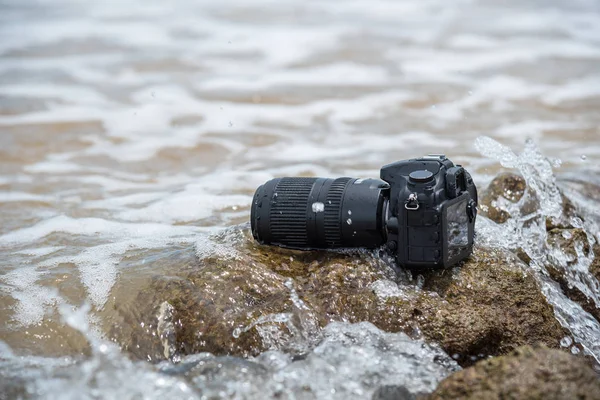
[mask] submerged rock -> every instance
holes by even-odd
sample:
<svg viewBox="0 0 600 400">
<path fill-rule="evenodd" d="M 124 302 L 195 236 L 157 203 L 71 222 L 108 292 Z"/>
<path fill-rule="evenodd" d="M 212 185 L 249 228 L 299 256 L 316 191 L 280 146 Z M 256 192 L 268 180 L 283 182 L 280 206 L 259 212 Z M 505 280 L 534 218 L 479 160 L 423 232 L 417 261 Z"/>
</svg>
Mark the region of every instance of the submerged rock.
<svg viewBox="0 0 600 400">
<path fill-rule="evenodd" d="M 178 364 L 166 363 L 159 364 L 161 371 L 171 376 L 182 377 L 205 398 L 282 399 L 414 399 L 416 395 L 431 393 L 440 381 L 461 368 L 437 346 L 429 345 L 420 340 L 415 340 L 402 333 L 383 332 L 368 322 L 353 324 L 334 322 L 323 328 L 321 342 L 306 353 L 294 357 L 279 351 L 268 351 L 249 359 L 227 356 L 216 356 L 206 353 L 197 354 L 185 357 Z"/>
<path fill-rule="evenodd" d="M 199 353 L 183 357 L 178 363 L 166 362 L 151 364 L 144 361 L 131 360 L 114 345 L 82 331 L 90 341 L 91 353 L 88 357 L 31 358 L 0 352 L 0 379 L 0 399 L 153 399 L 303 399 L 307 400 L 320 399 L 342 400 L 355 399 L 409 399 L 432 392 L 440 381 L 461 368 L 437 346 L 413 339 L 402 333 L 385 333 L 366 321 L 356 324 L 333 322 L 322 329 L 320 343 L 305 353 L 295 356 L 279 351 L 266 351 L 256 357 L 244 358 L 206 353 Z M 4 349 L 0 341 L 0 351 Z"/>
<path fill-rule="evenodd" d="M 189 266 L 174 276 L 158 276 L 138 296 L 132 309 L 137 311 L 127 314 L 132 331 L 114 330 L 112 336 L 128 350 L 140 358 L 157 360 L 201 352 L 251 356 L 270 349 L 281 349 L 300 355 L 319 341 L 320 328 L 332 321 L 360 322 L 367 321 L 388 332 L 403 332 L 438 343 L 462 365 L 470 365 L 479 358 L 507 353 L 519 345 L 541 343 L 557 348 L 565 332 L 554 317 L 553 310 L 520 260 L 509 252 L 476 247 L 473 256 L 459 268 L 427 272 L 414 278 L 406 271 L 396 271 L 388 258 L 375 252 L 358 251 L 346 254 L 330 252 L 303 252 L 256 245 L 246 227 L 238 227 L 211 240 L 229 250 L 228 255 L 202 256 L 197 265 Z"/>
<path fill-rule="evenodd" d="M 600 399 L 600 379 L 584 358 L 573 356 L 565 352 L 544 347 L 525 346 L 515 350 L 509 354 L 503 356 L 481 361 L 469 368 L 455 373 L 441 382 L 437 388 L 428 398 L 430 400 L 457 399 Z"/>
<path fill-rule="evenodd" d="M 414 400 L 417 398 L 409 391 L 403 386 L 386 385 L 378 388 L 372 395 L 371 400 Z"/>
</svg>

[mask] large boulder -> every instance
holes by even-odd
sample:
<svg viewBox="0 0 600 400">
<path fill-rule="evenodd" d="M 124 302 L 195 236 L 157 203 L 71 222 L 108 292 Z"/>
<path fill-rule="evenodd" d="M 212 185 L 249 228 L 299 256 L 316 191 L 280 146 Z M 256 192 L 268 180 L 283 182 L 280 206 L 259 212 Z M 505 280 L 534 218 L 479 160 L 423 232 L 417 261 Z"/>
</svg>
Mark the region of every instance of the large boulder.
<svg viewBox="0 0 600 400">
<path fill-rule="evenodd" d="M 566 399 L 600 399 L 600 379 L 584 358 L 573 356 L 565 352 L 544 347 L 523 346 L 506 355 L 481 361 L 471 367 L 453 374 L 441 382 L 436 389 L 427 399 L 431 400 L 456 399 Z"/>
<path fill-rule="evenodd" d="M 566 333 L 554 317 L 553 310 L 538 287 L 536 281 L 521 261 L 509 252 L 475 246 L 474 255 L 458 268 L 428 272 L 414 277 L 405 270 L 396 270 L 388 256 L 373 252 L 340 253 L 320 251 L 304 252 L 257 245 L 253 240 L 247 226 L 233 228 L 212 240 L 211 248 L 228 250 L 200 254 L 197 263 L 183 267 L 174 275 L 156 276 L 131 305 L 119 307 L 127 323 L 116 325 L 111 336 L 131 353 L 143 359 L 157 360 L 200 352 L 249 356 L 270 349 L 281 349 L 294 353 L 303 353 L 318 340 L 319 329 L 332 321 L 360 322 L 367 321 L 388 332 L 400 331 L 438 343 L 464 367 L 486 356 L 504 354 L 521 345 L 540 343 L 556 348 Z"/>
<path fill-rule="evenodd" d="M 110 336 L 133 354 L 146 360 L 176 359 L 187 354 L 202 352 L 249 356 L 271 349 L 278 349 L 301 355 L 318 342 L 321 328 L 333 321 L 359 322 L 368 321 L 388 332 L 402 332 L 437 343 L 463 366 L 468 366 L 480 359 L 505 354 L 519 346 L 539 343 L 558 348 L 560 340 L 570 335 L 555 318 L 553 309 L 539 288 L 535 270 L 526 264 L 531 261 L 523 249 L 499 249 L 487 240 L 488 245 L 477 244 L 472 256 L 458 267 L 450 270 L 427 271 L 419 274 L 396 268 L 390 256 L 378 251 L 357 250 L 353 252 L 297 251 L 255 244 L 247 225 L 230 228 L 218 235 L 199 241 L 196 260 L 183 263 L 172 272 L 154 277 L 132 302 L 117 305 L 125 323 L 115 324 Z M 590 255 L 599 253 L 598 246 L 592 243 L 584 230 L 573 226 L 579 224 L 575 205 L 563 198 L 563 215 L 546 224 L 538 223 L 532 228 L 542 230 L 547 258 L 544 265 L 550 276 L 559 283 L 567 295 L 595 317 L 600 317 L 594 301 L 575 285 L 569 275 L 574 269 L 578 248 Z M 512 217 L 537 216 L 538 201 L 521 176 L 503 173 L 491 182 L 490 187 L 482 192 L 481 203 L 485 215 L 499 223 L 506 223 Z M 589 266 L 590 277 L 600 275 L 599 257 L 594 257 Z M 559 263 L 557 255 L 566 257 Z"/>
</svg>

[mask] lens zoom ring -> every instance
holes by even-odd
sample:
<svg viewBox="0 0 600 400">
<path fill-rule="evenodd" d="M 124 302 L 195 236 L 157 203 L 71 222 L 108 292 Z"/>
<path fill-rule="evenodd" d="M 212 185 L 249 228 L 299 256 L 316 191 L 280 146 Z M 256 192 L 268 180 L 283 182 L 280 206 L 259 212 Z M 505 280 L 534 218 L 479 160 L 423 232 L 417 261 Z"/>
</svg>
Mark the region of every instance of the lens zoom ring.
<svg viewBox="0 0 600 400">
<path fill-rule="evenodd" d="M 342 199 L 347 185 L 351 178 L 337 178 L 332 184 L 327 194 L 324 210 L 324 226 L 325 240 L 327 247 L 340 247 L 342 244 L 341 229 L 341 215 Z"/>
<path fill-rule="evenodd" d="M 306 247 L 308 243 L 307 220 L 307 206 L 311 190 L 316 178 L 282 178 L 276 186 L 272 204 L 270 210 L 270 229 L 273 242 L 278 243 L 284 243 L 290 246 L 299 247 Z"/>
</svg>

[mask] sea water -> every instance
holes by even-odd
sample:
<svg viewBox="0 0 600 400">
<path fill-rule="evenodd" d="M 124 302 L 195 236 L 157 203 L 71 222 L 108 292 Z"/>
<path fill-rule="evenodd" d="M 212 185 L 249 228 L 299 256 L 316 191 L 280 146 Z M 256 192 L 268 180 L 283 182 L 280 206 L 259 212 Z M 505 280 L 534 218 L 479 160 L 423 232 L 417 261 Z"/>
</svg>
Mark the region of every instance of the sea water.
<svg viewBox="0 0 600 400">
<path fill-rule="evenodd" d="M 596 1 L 384 1 L 350 0 L 323 2 L 289 1 L 82 1 L 0 0 L 0 335 L 0 389 L 12 397 L 77 398 L 148 398 L 255 397 L 259 394 L 302 397 L 306 386 L 321 397 L 363 398 L 382 385 L 404 386 L 413 393 L 429 391 L 458 366 L 434 345 L 378 330 L 369 324 L 334 323 L 319 333 L 318 342 L 306 343 L 307 358 L 291 362 L 289 354 L 275 349 L 250 360 L 201 354 L 184 357 L 178 365 L 130 359 L 104 336 L 115 320 L 115 304 L 129 304 L 152 276 L 170 273 L 202 256 L 232 257 L 232 246 L 209 239 L 225 228 L 248 220 L 251 197 L 256 186 L 275 176 L 376 177 L 382 164 L 430 153 L 444 153 L 470 170 L 481 189 L 501 170 L 520 172 L 541 196 L 541 210 L 534 225 L 518 216 L 502 227 L 480 217 L 477 227 L 479 240 L 487 245 L 510 248 L 518 240 L 524 242 L 531 268 L 558 319 L 588 355 L 600 359 L 600 326 L 581 307 L 570 301 L 544 272 L 547 260 L 566 262 L 564 251 L 548 246 L 542 222 L 561 213 L 556 201 L 560 187 L 587 217 L 581 226 L 597 242 L 600 200 L 588 187 L 600 184 L 600 7 Z M 592 254 L 579 251 L 570 283 L 599 305 L 598 283 L 586 270 Z M 402 296 L 402 287 L 391 281 L 379 281 L 372 288 L 381 296 Z M 219 372 L 209 380 L 203 366 Z M 184 379 L 185 367 L 199 371 Z"/>
</svg>

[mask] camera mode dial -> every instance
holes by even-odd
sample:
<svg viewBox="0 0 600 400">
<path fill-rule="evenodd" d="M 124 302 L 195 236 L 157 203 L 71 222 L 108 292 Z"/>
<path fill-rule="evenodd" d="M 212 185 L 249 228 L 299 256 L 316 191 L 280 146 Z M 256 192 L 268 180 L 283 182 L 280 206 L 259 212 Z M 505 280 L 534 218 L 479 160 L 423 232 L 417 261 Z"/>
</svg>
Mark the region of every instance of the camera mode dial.
<svg viewBox="0 0 600 400">
<path fill-rule="evenodd" d="M 431 181 L 433 178 L 433 173 L 427 170 L 418 170 L 411 172 L 409 175 L 409 179 L 411 182 L 418 183 L 423 183 Z"/>
</svg>

